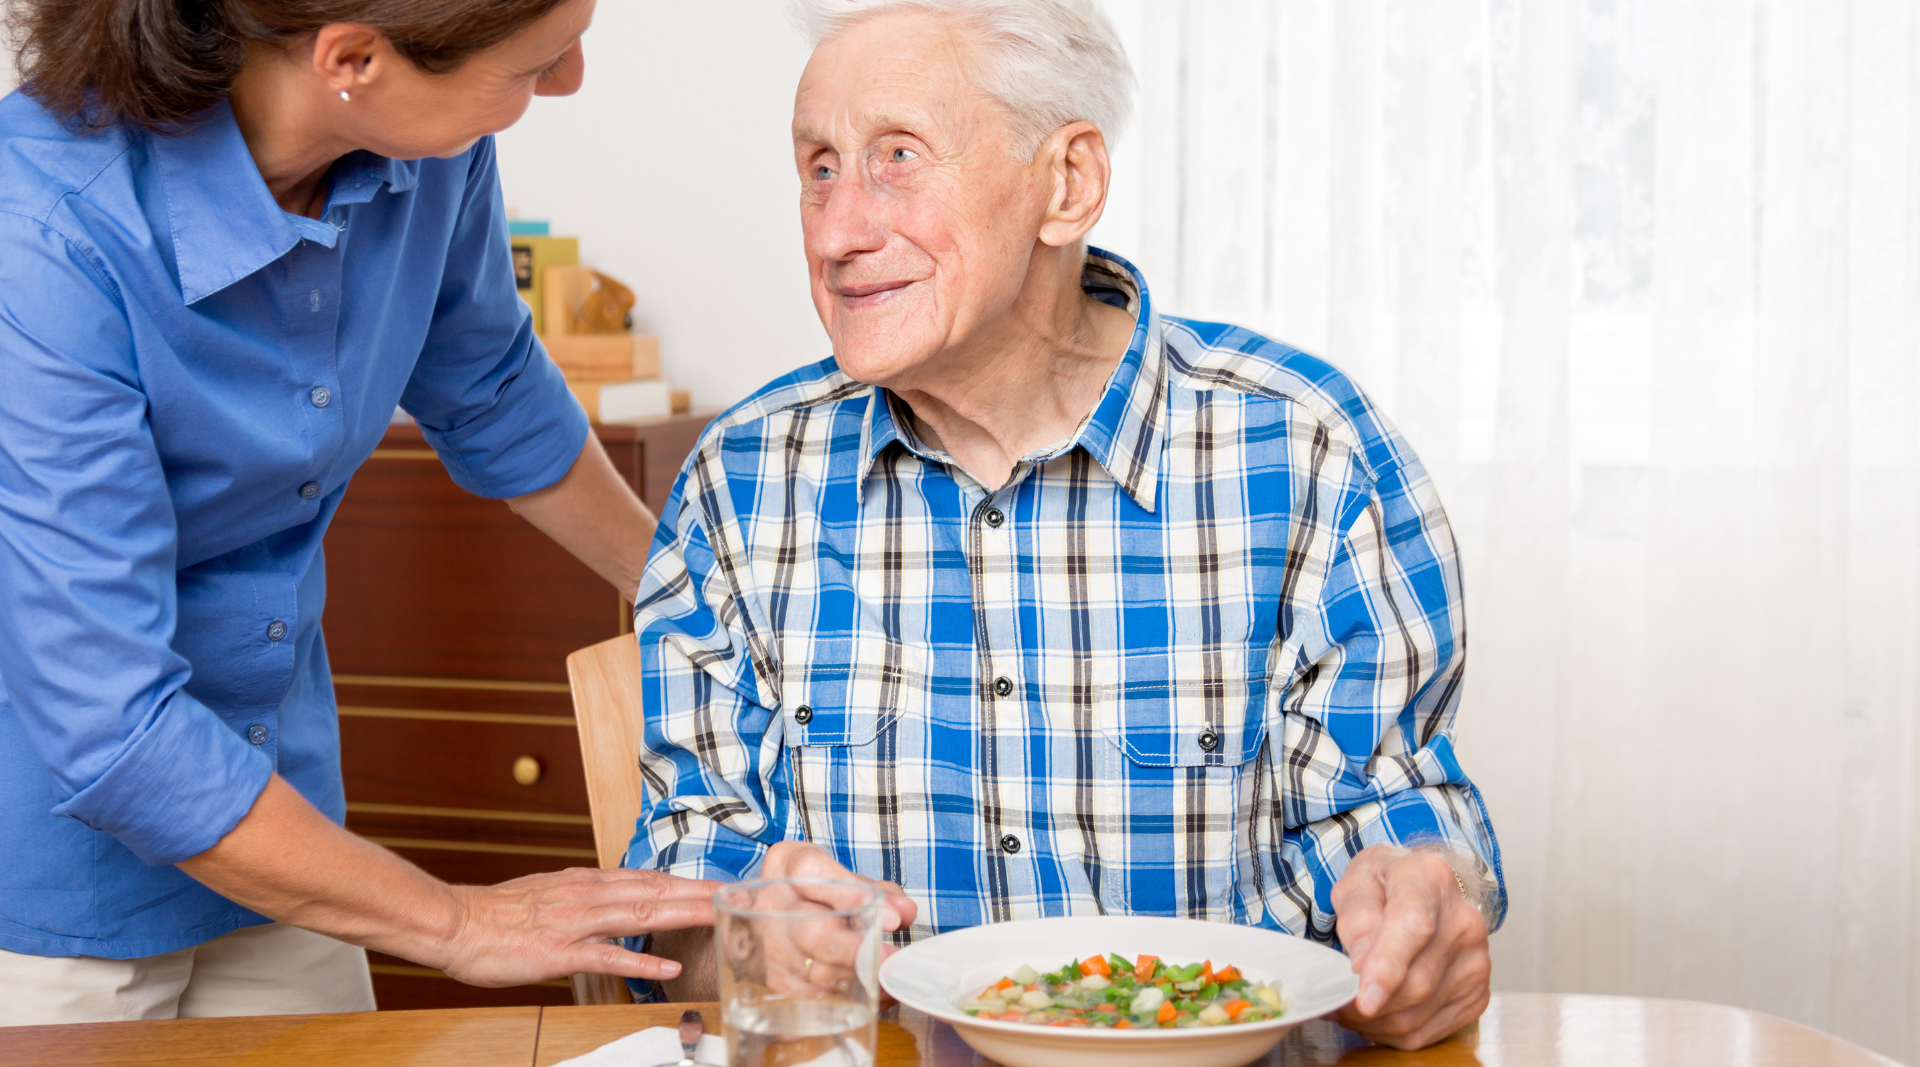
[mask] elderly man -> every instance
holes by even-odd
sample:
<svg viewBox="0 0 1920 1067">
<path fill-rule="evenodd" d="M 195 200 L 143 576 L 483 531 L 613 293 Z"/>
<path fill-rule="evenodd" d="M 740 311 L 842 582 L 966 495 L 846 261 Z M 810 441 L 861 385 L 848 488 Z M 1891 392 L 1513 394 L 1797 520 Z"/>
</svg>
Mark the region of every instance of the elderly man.
<svg viewBox="0 0 1920 1067">
<path fill-rule="evenodd" d="M 768 385 L 710 427 L 668 504 L 635 612 L 646 675 L 645 809 L 627 863 L 705 879 L 753 876 L 774 842 L 808 839 L 855 873 L 899 883 L 918 906 L 909 936 L 1036 916 L 1109 913 L 1173 915 L 1257 925 L 1344 945 L 1361 976 L 1361 994 L 1341 1020 L 1383 1042 L 1418 1048 L 1476 1018 L 1488 1000 L 1487 932 L 1505 910 L 1494 832 L 1453 748 L 1463 671 L 1461 584 L 1445 514 L 1416 456 L 1352 382 L 1326 363 L 1237 327 L 1163 317 L 1138 269 L 1084 242 L 1105 207 L 1110 171 L 1106 139 L 1125 123 L 1132 77 L 1117 37 L 1091 0 L 811 0 L 798 5 L 819 42 L 798 88 L 793 134 L 812 292 L 835 356 Z M 663 934 L 655 950 L 698 957 L 695 940 Z"/>
</svg>

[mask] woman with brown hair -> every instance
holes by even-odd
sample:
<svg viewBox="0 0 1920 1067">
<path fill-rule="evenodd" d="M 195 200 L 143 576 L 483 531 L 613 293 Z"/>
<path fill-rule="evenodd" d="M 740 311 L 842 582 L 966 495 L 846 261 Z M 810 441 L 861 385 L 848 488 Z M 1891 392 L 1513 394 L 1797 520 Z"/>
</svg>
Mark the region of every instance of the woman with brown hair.
<svg viewBox="0 0 1920 1067">
<path fill-rule="evenodd" d="M 516 299 L 491 135 L 518 120 L 533 96 L 572 93 L 583 77 L 581 42 L 596 0 L 11 0 L 9 22 L 24 88 L 0 102 L 0 856 L 0 1024 L 373 1008 L 363 946 L 402 956 L 474 983 L 507 986 L 585 971 L 664 979 L 680 968 L 608 941 L 707 922 L 709 884 L 632 871 L 567 871 L 489 887 L 449 886 L 344 830 L 335 707 L 322 635 L 322 536 L 352 474 L 378 443 L 397 403 L 413 415 L 460 485 L 503 499 L 625 593 L 636 590 L 654 523 L 603 454 Z"/>
</svg>

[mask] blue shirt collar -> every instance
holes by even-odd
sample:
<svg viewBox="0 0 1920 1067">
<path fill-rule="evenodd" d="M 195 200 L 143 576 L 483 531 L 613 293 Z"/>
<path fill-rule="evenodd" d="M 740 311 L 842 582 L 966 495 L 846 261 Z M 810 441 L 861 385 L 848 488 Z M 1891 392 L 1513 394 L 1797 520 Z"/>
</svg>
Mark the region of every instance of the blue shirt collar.
<svg viewBox="0 0 1920 1067">
<path fill-rule="evenodd" d="M 1137 321 L 1130 344 L 1093 412 L 1069 440 L 1044 454 L 1025 458 L 1039 463 L 1082 447 L 1146 512 L 1154 511 L 1167 408 L 1162 330 L 1146 281 L 1136 266 L 1116 254 L 1090 247 L 1082 278 L 1083 289 L 1133 310 Z M 950 463 L 947 457 L 933 453 L 915 436 L 906 406 L 888 390 L 876 387 L 868 409 L 858 481 L 862 488 L 876 459 L 894 442 L 929 459 Z"/>
<path fill-rule="evenodd" d="M 335 164 L 327 209 L 320 220 L 289 214 L 276 203 L 256 167 L 227 102 L 222 102 L 184 133 L 151 137 L 167 201 L 175 263 L 184 302 L 190 306 L 261 270 L 293 249 L 303 239 L 334 247 L 345 216 L 335 209 L 370 201 L 383 182 L 395 193 L 412 190 L 419 182 L 419 164 L 356 151 Z"/>
</svg>

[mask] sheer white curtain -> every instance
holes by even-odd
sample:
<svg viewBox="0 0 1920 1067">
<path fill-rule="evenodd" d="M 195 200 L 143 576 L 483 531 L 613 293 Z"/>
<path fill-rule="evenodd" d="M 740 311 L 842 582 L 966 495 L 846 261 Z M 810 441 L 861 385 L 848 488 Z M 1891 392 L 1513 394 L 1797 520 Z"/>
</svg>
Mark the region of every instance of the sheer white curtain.
<svg viewBox="0 0 1920 1067">
<path fill-rule="evenodd" d="M 1142 120 L 1120 146 L 1115 204 L 1096 239 L 1142 263 L 1165 309 L 1244 323 L 1330 357 L 1375 394 L 1433 468 L 1466 552 L 1471 653 L 1463 732 L 1467 766 L 1484 786 L 1504 845 L 1513 912 L 1496 940 L 1496 988 L 1655 995 L 1731 1003 L 1799 1020 L 1899 1058 L 1920 1059 L 1920 818 L 1916 818 L 1916 682 L 1920 680 L 1920 16 L 1911 0 L 1108 0 L 1142 75 Z"/>
</svg>

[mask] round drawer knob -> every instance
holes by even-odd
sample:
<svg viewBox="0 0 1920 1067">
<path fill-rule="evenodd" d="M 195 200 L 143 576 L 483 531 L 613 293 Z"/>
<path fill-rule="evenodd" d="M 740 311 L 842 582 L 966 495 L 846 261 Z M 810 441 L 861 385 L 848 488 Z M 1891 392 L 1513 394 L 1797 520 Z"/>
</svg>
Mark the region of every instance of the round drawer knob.
<svg viewBox="0 0 1920 1067">
<path fill-rule="evenodd" d="M 530 756 L 521 756 L 515 760 L 512 766 L 512 776 L 517 783 L 523 786 L 532 786 L 537 784 L 543 776 L 543 768 L 541 763 L 537 758 Z"/>
</svg>

